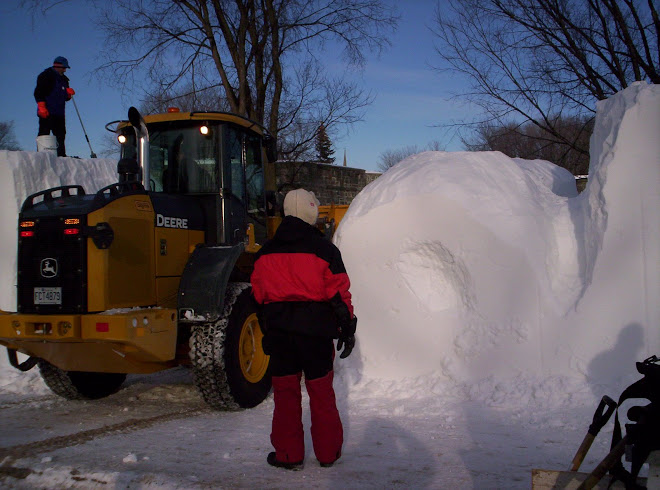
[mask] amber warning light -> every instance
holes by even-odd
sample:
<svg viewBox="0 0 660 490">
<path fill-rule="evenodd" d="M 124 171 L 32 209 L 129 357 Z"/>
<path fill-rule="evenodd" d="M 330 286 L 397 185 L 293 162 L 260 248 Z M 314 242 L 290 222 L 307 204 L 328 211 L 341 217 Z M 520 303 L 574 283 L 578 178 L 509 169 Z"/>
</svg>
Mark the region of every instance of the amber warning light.
<svg viewBox="0 0 660 490">
<path fill-rule="evenodd" d="M 80 225 L 80 219 L 78 218 L 67 218 L 63 220 L 65 226 L 73 226 Z M 65 235 L 79 235 L 80 233 L 80 229 L 78 228 L 72 228 L 68 227 L 63 229 L 63 231 Z"/>
<path fill-rule="evenodd" d="M 34 231 L 32 230 L 27 230 L 24 228 L 30 228 L 34 227 L 35 223 L 34 221 L 21 221 L 19 225 L 21 229 L 20 234 L 19 232 L 20 237 L 30 237 L 34 236 Z"/>
</svg>

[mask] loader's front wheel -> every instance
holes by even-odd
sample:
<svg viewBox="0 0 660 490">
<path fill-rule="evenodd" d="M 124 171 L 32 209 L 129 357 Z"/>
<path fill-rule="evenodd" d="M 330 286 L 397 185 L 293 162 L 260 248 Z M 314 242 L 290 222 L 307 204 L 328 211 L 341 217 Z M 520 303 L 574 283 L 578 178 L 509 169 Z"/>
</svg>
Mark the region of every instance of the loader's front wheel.
<svg viewBox="0 0 660 490">
<path fill-rule="evenodd" d="M 261 344 L 262 334 L 256 315 L 256 304 L 252 297 L 250 288 L 243 284 L 230 284 L 225 299 L 225 316 L 215 323 L 193 326 L 190 342 L 190 353 L 195 384 L 206 402 L 214 408 L 223 410 L 255 407 L 267 397 L 271 387 L 269 368 L 269 357 L 264 354 Z"/>
<path fill-rule="evenodd" d="M 256 314 L 256 305 L 249 288 L 240 293 L 229 317 L 225 354 L 225 367 L 231 391 L 238 404 L 242 407 L 249 408 L 256 406 L 265 399 L 271 389 L 271 378 L 268 370 L 269 364 L 269 357 L 263 352 L 262 342 L 263 335 Z"/>
<path fill-rule="evenodd" d="M 64 398 L 71 400 L 92 400 L 106 397 L 117 392 L 125 380 L 127 374 L 115 373 L 104 373 L 69 371 L 65 371 L 43 360 L 39 360 L 38 364 L 41 375 L 46 385 L 56 394 Z"/>
</svg>

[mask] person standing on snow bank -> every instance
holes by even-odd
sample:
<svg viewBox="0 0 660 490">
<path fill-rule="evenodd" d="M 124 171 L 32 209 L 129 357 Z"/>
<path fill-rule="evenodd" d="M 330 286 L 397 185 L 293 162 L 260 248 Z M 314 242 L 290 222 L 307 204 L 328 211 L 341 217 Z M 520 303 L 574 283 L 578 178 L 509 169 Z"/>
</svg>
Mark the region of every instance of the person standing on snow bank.
<svg viewBox="0 0 660 490">
<path fill-rule="evenodd" d="M 59 56 L 54 59 L 52 67 L 46 69 L 38 76 L 34 96 L 38 106 L 37 115 L 38 113 L 39 127 L 38 136 L 48 135 L 52 132 L 58 142 L 57 156 L 66 156 L 65 143 L 66 130 L 65 125 L 65 104 L 76 93 L 69 85 L 69 80 L 64 74 L 70 66 L 66 58 Z"/>
<path fill-rule="evenodd" d="M 338 248 L 323 236 L 315 226 L 318 216 L 318 201 L 314 194 L 303 189 L 289 191 L 284 200 L 284 218 L 272 239 L 266 242 L 257 254 L 251 279 L 253 295 L 259 305 L 259 322 L 264 333 L 263 349 L 270 357 L 274 402 L 271 438 L 275 451 L 268 454 L 267 461 L 270 465 L 287 469 L 298 469 L 302 467 L 305 453 L 302 414 L 301 378 L 303 373 L 310 402 L 312 440 L 315 454 L 322 467 L 332 466 L 340 456 L 343 443 L 343 429 L 336 403 L 333 382 L 334 338 L 338 338 L 337 351 L 342 350 L 341 358 L 347 357 L 354 348 L 357 319 L 354 315 L 349 289 L 350 283 Z"/>
</svg>

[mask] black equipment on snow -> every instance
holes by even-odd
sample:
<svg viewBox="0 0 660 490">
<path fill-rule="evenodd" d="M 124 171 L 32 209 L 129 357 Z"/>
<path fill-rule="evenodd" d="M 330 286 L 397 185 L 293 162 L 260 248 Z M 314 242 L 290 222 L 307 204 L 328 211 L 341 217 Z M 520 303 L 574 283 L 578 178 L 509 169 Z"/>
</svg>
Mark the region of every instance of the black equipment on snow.
<svg viewBox="0 0 660 490">
<path fill-rule="evenodd" d="M 636 405 L 630 408 L 627 413 L 627 417 L 632 423 L 625 424 L 626 435 L 622 437 L 621 427 L 618 416 L 618 409 L 615 418 L 615 424 L 610 452 L 579 487 L 579 489 L 589 489 L 599 482 L 608 471 L 612 476 L 612 480 L 619 480 L 623 482 L 627 490 L 644 488 L 636 483 L 637 477 L 642 466 L 646 461 L 651 451 L 660 450 L 660 358 L 654 355 L 641 362 L 636 363 L 637 371 L 644 376 L 623 391 L 618 401 L 618 407 L 627 399 L 638 398 L 648 399 L 651 403 L 643 406 Z M 621 459 L 625 452 L 631 462 L 631 471 L 625 470 Z"/>
<path fill-rule="evenodd" d="M 617 403 L 605 394 L 602 398 L 594 414 L 593 419 L 584 438 L 582 443 L 579 448 L 574 457 L 571 466 L 570 471 L 578 471 L 578 470 L 593 442 L 595 438 L 602 428 L 609 420 L 616 409 Z"/>
</svg>

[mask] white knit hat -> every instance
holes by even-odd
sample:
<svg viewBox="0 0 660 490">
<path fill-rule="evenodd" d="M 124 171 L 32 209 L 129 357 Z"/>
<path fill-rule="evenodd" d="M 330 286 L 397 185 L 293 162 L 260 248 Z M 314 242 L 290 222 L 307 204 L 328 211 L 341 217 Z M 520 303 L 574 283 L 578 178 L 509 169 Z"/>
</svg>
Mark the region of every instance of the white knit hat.
<svg viewBox="0 0 660 490">
<path fill-rule="evenodd" d="M 283 203 L 285 216 L 294 216 L 299 218 L 311 225 L 315 225 L 319 214 L 318 207 L 320 203 L 313 192 L 309 192 L 303 189 L 298 189 L 287 192 Z"/>
</svg>

